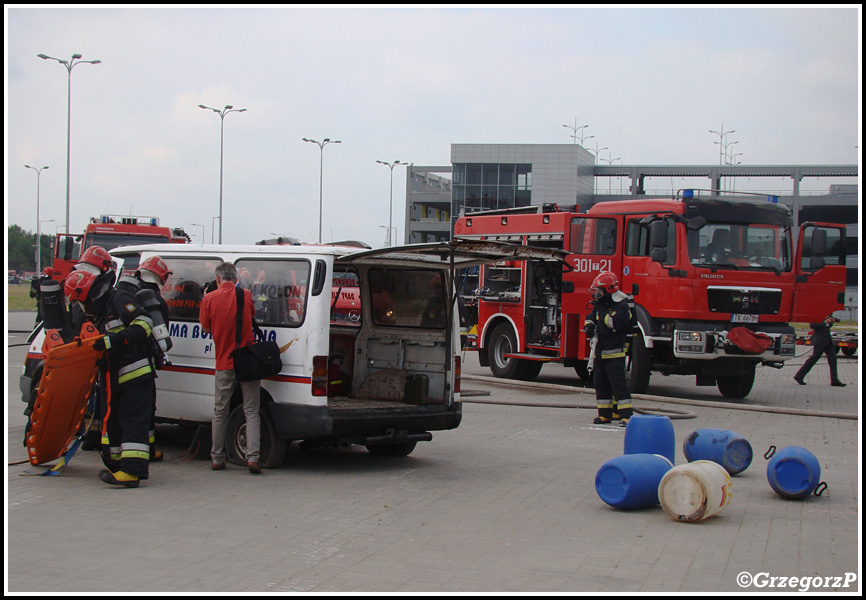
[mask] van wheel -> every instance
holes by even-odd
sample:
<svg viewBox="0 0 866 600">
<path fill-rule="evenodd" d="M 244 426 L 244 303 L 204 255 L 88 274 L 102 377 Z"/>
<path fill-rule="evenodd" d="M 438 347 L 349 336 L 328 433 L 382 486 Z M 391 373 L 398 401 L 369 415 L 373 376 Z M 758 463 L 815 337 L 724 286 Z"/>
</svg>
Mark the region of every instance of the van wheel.
<svg viewBox="0 0 866 600">
<path fill-rule="evenodd" d="M 417 443 L 416 441 L 407 441 L 407 442 L 388 444 L 373 444 L 365 446 L 369 452 L 373 454 L 394 457 L 403 457 L 409 455 L 414 449 Z"/>
<path fill-rule="evenodd" d="M 262 468 L 276 468 L 281 465 L 285 457 L 287 445 L 285 441 L 277 437 L 276 432 L 267 410 L 262 407 L 259 412 L 261 425 L 260 455 L 259 463 Z M 228 422 L 226 438 L 226 453 L 230 463 L 246 467 L 246 420 L 242 405 L 238 405 L 231 411 Z"/>
</svg>

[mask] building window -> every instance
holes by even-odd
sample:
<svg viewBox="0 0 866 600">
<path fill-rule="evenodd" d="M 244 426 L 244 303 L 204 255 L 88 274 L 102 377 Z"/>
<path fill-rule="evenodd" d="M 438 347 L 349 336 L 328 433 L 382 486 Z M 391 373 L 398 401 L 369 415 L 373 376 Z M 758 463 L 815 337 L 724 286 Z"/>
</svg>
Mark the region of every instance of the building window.
<svg viewBox="0 0 866 600">
<path fill-rule="evenodd" d="M 469 212 L 480 210 L 502 209 L 531 205 L 531 164 L 486 164 L 454 164 L 452 171 L 454 179 L 452 189 L 452 214 L 457 216 L 462 208 Z"/>
</svg>

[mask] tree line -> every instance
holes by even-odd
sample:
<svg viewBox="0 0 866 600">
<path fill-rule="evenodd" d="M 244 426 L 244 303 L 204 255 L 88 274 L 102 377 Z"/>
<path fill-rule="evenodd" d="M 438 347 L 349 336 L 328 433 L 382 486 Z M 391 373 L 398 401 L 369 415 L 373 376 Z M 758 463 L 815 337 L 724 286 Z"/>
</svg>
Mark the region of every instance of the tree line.
<svg viewBox="0 0 866 600">
<path fill-rule="evenodd" d="M 35 233 L 31 231 L 26 231 L 18 225 L 9 225 L 7 233 L 7 247 L 8 269 L 19 272 L 28 271 L 40 271 L 45 267 L 52 264 L 52 254 L 53 236 L 41 234 L 41 265 L 38 269 L 34 269 L 36 260 Z"/>
</svg>

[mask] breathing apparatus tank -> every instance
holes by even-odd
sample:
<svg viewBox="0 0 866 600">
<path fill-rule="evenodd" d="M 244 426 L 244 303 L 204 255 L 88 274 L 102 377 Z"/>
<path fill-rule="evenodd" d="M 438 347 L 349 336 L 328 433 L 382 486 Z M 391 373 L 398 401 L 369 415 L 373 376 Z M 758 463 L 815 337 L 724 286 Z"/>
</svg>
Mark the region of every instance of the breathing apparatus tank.
<svg viewBox="0 0 866 600">
<path fill-rule="evenodd" d="M 171 349 L 172 345 L 172 341 L 169 334 L 168 328 L 161 311 L 160 303 L 154 291 L 147 289 L 141 289 L 135 294 L 137 299 L 149 316 L 153 323 L 152 336 L 160 350 L 164 353 Z"/>
<path fill-rule="evenodd" d="M 46 330 L 52 329 L 65 330 L 70 328 L 69 311 L 67 310 L 62 283 L 53 279 L 49 276 L 43 276 L 38 281 L 39 291 L 38 295 L 39 311 L 43 325 Z"/>
</svg>

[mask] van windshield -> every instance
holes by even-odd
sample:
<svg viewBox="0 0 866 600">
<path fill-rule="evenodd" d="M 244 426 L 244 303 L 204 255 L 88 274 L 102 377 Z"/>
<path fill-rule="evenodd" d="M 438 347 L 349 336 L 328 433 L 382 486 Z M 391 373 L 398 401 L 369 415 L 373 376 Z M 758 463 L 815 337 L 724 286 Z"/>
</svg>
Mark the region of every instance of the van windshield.
<svg viewBox="0 0 866 600">
<path fill-rule="evenodd" d="M 372 269 L 369 274 L 372 314 L 373 322 L 377 325 L 399 327 L 410 327 L 443 329 L 446 325 L 446 292 L 443 278 L 437 270 L 388 270 Z"/>
<path fill-rule="evenodd" d="M 791 241 L 788 227 L 769 224 L 750 224 L 711 222 L 697 231 L 689 230 L 687 234 L 687 243 L 690 262 L 696 266 L 707 266 L 716 268 L 790 271 L 792 262 L 791 257 Z"/>
</svg>

